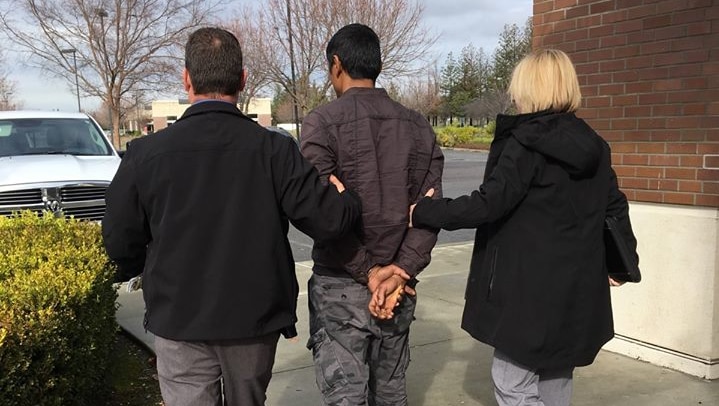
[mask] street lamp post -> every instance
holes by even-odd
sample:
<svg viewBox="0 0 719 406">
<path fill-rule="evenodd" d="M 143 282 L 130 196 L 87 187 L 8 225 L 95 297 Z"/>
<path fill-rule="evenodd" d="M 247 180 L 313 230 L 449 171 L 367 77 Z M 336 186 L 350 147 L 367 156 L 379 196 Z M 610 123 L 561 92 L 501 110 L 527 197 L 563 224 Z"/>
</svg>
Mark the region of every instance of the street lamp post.
<svg viewBox="0 0 719 406">
<path fill-rule="evenodd" d="M 65 49 L 61 50 L 61 54 L 67 54 L 71 53 L 73 58 L 74 71 L 76 88 L 77 104 L 78 112 L 81 112 L 80 96 L 79 91 L 78 71 L 77 67 L 76 58 L 76 54 L 77 50 L 74 48 Z"/>
<path fill-rule="evenodd" d="M 297 96 L 295 69 L 293 45 L 293 38 L 291 18 L 290 0 L 287 0 L 286 4 L 287 6 L 288 39 L 290 63 L 293 98 L 293 116 L 298 143 L 301 139 L 299 124 L 299 118 Z"/>
</svg>

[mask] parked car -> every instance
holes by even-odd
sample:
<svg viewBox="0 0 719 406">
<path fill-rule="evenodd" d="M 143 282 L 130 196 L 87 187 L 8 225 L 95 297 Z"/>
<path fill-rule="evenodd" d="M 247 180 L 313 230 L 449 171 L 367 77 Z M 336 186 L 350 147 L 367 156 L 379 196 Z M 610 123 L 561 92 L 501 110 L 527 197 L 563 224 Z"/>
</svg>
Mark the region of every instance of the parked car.
<svg viewBox="0 0 719 406">
<path fill-rule="evenodd" d="M 36 212 L 49 211 L 56 215 L 81 219 L 100 221 L 105 213 L 105 192 L 117 169 L 121 160 L 108 138 L 95 120 L 86 114 L 77 113 L 21 111 L 0 111 L 0 215 L 9 215 L 16 211 L 28 209 Z"/>
</svg>

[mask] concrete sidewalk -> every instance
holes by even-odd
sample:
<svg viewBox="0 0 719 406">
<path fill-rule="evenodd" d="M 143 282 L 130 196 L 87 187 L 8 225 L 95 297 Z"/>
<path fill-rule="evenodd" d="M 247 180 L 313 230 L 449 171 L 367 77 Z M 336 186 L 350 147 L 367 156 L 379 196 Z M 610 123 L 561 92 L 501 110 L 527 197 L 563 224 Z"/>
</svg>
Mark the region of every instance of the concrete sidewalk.
<svg viewBox="0 0 719 406">
<path fill-rule="evenodd" d="M 432 263 L 421 275 L 418 287 L 418 304 L 410 338 L 412 362 L 408 372 L 408 391 L 410 404 L 414 406 L 454 405 L 481 406 L 495 405 L 490 375 L 492 348 L 482 344 L 473 339 L 459 327 L 464 301 L 463 297 L 472 244 L 438 246 L 434 249 Z M 719 405 L 719 380 L 707 381 L 602 350 L 593 366 L 576 369 L 573 405 L 578 406 L 622 405 L 627 406 L 662 405 Z M 321 404 L 315 382 L 311 353 L 305 346 L 308 335 L 308 321 L 306 283 L 311 274 L 311 262 L 297 263 L 297 274 L 301 289 L 298 306 L 298 321 L 299 342 L 281 340 L 278 348 L 273 377 L 269 387 L 267 406 L 300 406 Z M 121 289 L 117 317 L 121 326 L 152 349 L 152 335 L 144 332 L 142 325 L 144 307 L 141 292 L 127 293 Z"/>
</svg>

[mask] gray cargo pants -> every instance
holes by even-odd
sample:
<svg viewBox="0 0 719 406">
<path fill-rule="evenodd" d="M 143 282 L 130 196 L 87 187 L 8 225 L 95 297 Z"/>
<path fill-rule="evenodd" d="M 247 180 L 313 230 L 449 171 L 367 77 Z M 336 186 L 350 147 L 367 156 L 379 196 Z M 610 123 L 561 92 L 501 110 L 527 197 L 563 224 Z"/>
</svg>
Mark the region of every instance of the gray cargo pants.
<svg viewBox="0 0 719 406">
<path fill-rule="evenodd" d="M 370 405 L 375 406 L 401 406 L 407 404 L 405 373 L 409 363 L 409 327 L 414 317 L 416 298 L 405 295 L 392 320 L 377 320 L 370 315 L 368 308 L 371 295 L 367 287 L 351 279 L 313 275 L 308 283 L 310 319 L 310 337 L 307 346 L 313 353 L 317 385 L 322 393 L 324 405 L 341 406 Z"/>
</svg>

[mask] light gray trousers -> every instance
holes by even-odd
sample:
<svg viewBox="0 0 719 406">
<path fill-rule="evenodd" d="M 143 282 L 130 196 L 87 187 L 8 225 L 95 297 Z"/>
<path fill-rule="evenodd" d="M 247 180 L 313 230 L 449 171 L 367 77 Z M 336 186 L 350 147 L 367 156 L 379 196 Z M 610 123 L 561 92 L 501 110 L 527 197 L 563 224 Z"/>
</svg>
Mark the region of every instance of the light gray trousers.
<svg viewBox="0 0 719 406">
<path fill-rule="evenodd" d="M 493 360 L 491 372 L 495 389 L 495 398 L 500 406 L 569 406 L 571 401 L 573 368 L 546 370 L 533 370 L 515 362 L 499 351 L 495 350 Z"/>
<path fill-rule="evenodd" d="M 237 340 L 209 341 L 175 341 L 156 336 L 154 345 L 157 359 L 157 368 L 161 392 L 165 406 L 263 406 L 266 399 L 266 390 L 271 377 L 279 333 L 273 333 L 260 337 Z"/>
</svg>

